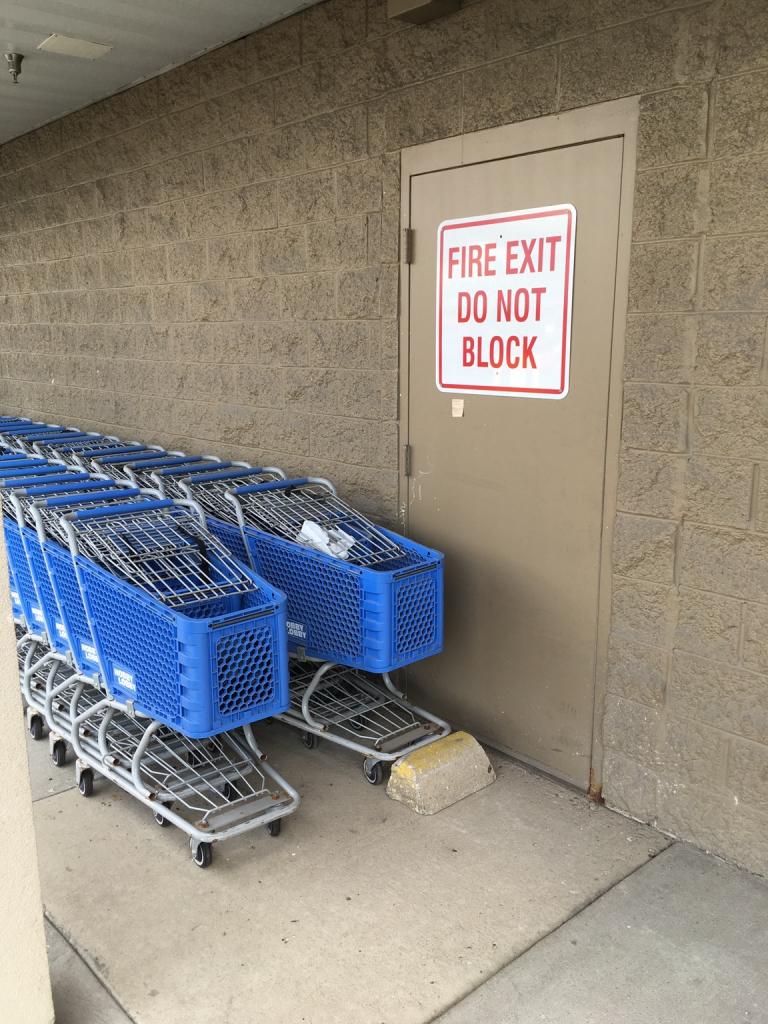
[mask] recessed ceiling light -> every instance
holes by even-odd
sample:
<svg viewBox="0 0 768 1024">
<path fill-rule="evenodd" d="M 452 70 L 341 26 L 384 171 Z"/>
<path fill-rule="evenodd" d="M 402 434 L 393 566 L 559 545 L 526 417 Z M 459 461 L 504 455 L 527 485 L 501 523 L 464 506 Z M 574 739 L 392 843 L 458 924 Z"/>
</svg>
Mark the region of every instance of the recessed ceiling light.
<svg viewBox="0 0 768 1024">
<path fill-rule="evenodd" d="M 105 55 L 111 50 L 112 46 L 53 33 L 38 45 L 36 49 L 87 60 L 95 60 Z"/>
</svg>

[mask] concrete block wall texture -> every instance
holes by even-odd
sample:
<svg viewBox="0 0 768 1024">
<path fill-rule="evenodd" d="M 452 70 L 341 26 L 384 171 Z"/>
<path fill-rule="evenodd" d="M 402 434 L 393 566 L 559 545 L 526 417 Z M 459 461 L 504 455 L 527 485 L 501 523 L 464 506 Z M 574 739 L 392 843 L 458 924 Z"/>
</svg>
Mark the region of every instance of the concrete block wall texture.
<svg viewBox="0 0 768 1024">
<path fill-rule="evenodd" d="M 401 147 L 631 95 L 640 95 L 639 154 L 635 197 L 608 692 L 603 725 L 605 797 L 611 805 L 768 875 L 768 382 L 765 355 L 768 291 L 768 11 L 763 0 L 468 0 L 459 12 L 421 27 L 388 21 L 385 0 L 331 0 L 199 59 L 0 147 L 0 405 L 5 409 L 189 449 L 203 449 L 332 476 L 351 498 L 390 522 L 397 519 L 399 164 Z"/>
</svg>

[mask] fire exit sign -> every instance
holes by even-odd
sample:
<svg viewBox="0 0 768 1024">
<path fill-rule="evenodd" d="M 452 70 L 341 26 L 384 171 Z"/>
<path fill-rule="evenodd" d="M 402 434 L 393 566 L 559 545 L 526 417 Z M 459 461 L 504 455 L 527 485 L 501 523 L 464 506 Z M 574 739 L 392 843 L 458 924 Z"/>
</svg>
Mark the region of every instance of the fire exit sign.
<svg viewBox="0 0 768 1024">
<path fill-rule="evenodd" d="M 436 350 L 436 382 L 440 391 L 555 399 L 566 397 L 569 384 L 572 291 L 576 214 L 574 206 L 563 204 L 445 221 L 439 225 L 437 243 Z"/>
</svg>

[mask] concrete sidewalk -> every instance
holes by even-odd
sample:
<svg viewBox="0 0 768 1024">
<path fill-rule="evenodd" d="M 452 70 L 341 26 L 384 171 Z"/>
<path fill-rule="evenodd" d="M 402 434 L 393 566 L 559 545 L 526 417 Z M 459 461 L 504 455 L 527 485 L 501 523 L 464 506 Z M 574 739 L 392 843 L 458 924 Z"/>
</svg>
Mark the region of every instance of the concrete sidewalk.
<svg viewBox="0 0 768 1024">
<path fill-rule="evenodd" d="M 768 883 L 685 845 L 676 843 L 510 964 L 446 1014 L 439 1017 L 439 1024 L 647 1024 L 766 1024 L 768 1017 Z"/>
<path fill-rule="evenodd" d="M 51 963 L 58 1024 L 250 1024 L 256 1018 L 275 1024 L 421 1024 L 439 1018 L 447 1024 L 545 1023 L 554 1024 L 724 1024 L 767 1021 L 768 986 L 759 997 L 756 940 L 768 917 L 768 885 L 683 846 L 667 849 L 669 840 L 495 754 L 496 784 L 429 819 L 414 814 L 362 780 L 357 759 L 327 743 L 307 752 L 292 732 L 276 725 L 261 729 L 259 740 L 277 765 L 298 787 L 305 801 L 277 841 L 260 832 L 222 845 L 213 867 L 204 873 L 193 865 L 182 834 L 158 829 L 141 806 L 102 780 L 90 801 L 73 789 L 72 766 L 60 771 L 50 765 L 46 744 L 29 744 L 44 900 L 53 925 Z"/>
</svg>

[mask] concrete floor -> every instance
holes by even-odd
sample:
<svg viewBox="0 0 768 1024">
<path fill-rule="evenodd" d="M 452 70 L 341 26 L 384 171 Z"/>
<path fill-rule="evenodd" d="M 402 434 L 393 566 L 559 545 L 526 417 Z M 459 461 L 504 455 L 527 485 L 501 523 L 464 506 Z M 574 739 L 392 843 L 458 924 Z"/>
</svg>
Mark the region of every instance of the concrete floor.
<svg viewBox="0 0 768 1024">
<path fill-rule="evenodd" d="M 742 973 L 738 930 L 717 928 L 721 914 L 732 908 L 743 921 L 754 907 L 762 929 L 766 914 L 758 898 L 768 886 L 683 846 L 666 850 L 669 841 L 652 830 L 589 804 L 581 797 L 494 754 L 497 783 L 434 817 L 418 817 L 362 781 L 357 758 L 327 743 L 307 752 L 291 731 L 277 725 L 261 728 L 258 739 L 304 800 L 277 840 L 261 832 L 219 846 L 213 867 L 202 873 L 191 861 L 183 834 L 156 828 L 146 810 L 104 781 L 87 801 L 73 787 L 72 769 L 52 768 L 45 743 L 29 744 L 41 871 L 47 914 L 55 927 L 50 953 L 58 1024 L 249 1024 L 256 1018 L 279 1024 L 423 1024 L 446 1012 L 445 1024 L 535 1021 L 568 1024 L 657 1022 L 729 1024 L 733 1020 L 765 1023 L 768 989 L 758 1007 L 741 1013 L 628 1015 L 624 1007 L 663 966 L 663 950 L 676 957 L 682 973 L 663 976 L 663 990 L 690 1001 L 689 990 L 710 998 L 716 979 L 753 979 L 753 961 L 747 954 Z M 507 974 L 526 964 L 529 998 L 550 989 L 554 1001 L 509 1017 L 522 981 Z M 611 1013 L 587 1001 L 591 987 L 613 993 Z M 709 930 L 700 942 L 688 942 L 705 920 Z M 742 928 L 745 949 L 752 948 L 749 927 Z M 712 970 L 719 955 L 726 967 Z"/>
<path fill-rule="evenodd" d="M 73 788 L 50 792 L 72 780 L 72 767 L 56 770 L 48 762 L 47 743 L 34 744 L 32 755 L 38 845 L 44 899 L 49 917 L 137 1024 L 251 1024 L 255 1013 L 272 1024 L 423 1024 L 453 1003 L 665 846 L 667 841 L 652 830 L 600 809 L 592 810 L 584 799 L 501 758 L 494 758 L 498 779 L 494 785 L 434 817 L 419 817 L 363 781 L 358 758 L 328 743 L 308 752 L 291 730 L 275 725 L 259 729 L 259 741 L 304 799 L 277 840 L 261 831 L 221 845 L 211 870 L 202 871 L 192 863 L 185 837 L 175 830 L 157 828 L 146 809 L 104 781 L 88 801 Z"/>
<path fill-rule="evenodd" d="M 727 1024 L 768 1022 L 768 947 L 765 940 L 768 921 L 768 882 L 749 875 L 688 846 L 675 844 L 528 951 L 438 1020 L 440 1024 L 577 1024 Z"/>
</svg>

